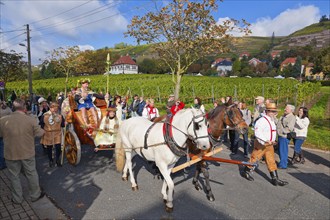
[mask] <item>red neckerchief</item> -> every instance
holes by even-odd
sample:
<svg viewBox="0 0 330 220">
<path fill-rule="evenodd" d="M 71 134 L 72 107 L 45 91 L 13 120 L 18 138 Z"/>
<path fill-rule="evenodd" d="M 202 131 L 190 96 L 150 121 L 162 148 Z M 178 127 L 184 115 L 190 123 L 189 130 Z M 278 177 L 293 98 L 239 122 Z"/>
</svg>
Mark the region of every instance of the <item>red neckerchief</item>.
<svg viewBox="0 0 330 220">
<path fill-rule="evenodd" d="M 155 107 L 148 106 L 149 109 L 147 109 L 149 114 L 149 115 L 154 114 L 156 114 L 156 110 Z"/>
</svg>

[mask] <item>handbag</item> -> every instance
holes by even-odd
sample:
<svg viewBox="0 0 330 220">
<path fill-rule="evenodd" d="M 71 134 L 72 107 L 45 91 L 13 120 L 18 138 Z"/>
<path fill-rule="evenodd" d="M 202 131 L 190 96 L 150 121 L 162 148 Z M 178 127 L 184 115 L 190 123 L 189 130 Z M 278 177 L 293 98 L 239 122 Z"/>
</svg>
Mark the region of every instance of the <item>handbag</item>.
<svg viewBox="0 0 330 220">
<path fill-rule="evenodd" d="M 293 131 L 287 134 L 287 139 L 292 139 L 296 138 L 296 132 Z"/>
<path fill-rule="evenodd" d="M 292 131 L 291 132 L 287 134 L 287 139 L 292 139 L 296 138 L 296 132 Z M 283 123 L 283 119 L 285 118 L 282 117 L 281 122 L 284 129 L 285 127 Z"/>
</svg>

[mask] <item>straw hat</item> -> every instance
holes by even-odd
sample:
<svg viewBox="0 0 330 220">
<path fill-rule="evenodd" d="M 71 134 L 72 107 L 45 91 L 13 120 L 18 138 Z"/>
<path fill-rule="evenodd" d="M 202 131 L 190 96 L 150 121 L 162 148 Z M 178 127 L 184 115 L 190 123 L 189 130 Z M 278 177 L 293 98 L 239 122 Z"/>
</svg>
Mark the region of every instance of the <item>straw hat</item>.
<svg viewBox="0 0 330 220">
<path fill-rule="evenodd" d="M 55 102 L 54 102 L 50 104 L 50 108 L 54 108 L 59 107 L 59 104 Z"/>
<path fill-rule="evenodd" d="M 110 111 L 116 112 L 117 109 L 115 108 L 110 107 L 106 109 L 108 112 L 112 112 Z"/>
<path fill-rule="evenodd" d="M 279 111 L 277 108 L 276 103 L 268 103 L 266 106 L 266 111 Z"/>
<path fill-rule="evenodd" d="M 80 84 L 89 83 L 92 81 L 88 78 L 83 78 L 85 79 L 80 79 L 79 82 Z"/>
</svg>

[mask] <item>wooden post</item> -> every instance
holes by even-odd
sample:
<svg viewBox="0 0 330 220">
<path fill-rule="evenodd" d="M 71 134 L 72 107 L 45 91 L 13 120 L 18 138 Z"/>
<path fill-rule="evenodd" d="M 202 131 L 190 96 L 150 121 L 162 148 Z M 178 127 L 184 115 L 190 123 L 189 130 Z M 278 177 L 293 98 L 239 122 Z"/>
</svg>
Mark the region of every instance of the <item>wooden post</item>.
<svg viewBox="0 0 330 220">
<path fill-rule="evenodd" d="M 160 103 L 161 101 L 161 99 L 159 86 L 157 86 L 158 95 L 159 101 Z"/>
<path fill-rule="evenodd" d="M 279 105 L 280 93 L 280 85 L 278 88 L 278 94 L 277 101 L 276 105 L 278 106 Z"/>
<path fill-rule="evenodd" d="M 110 55 L 108 52 L 107 57 L 106 63 L 107 65 L 107 69 L 106 67 L 107 73 L 106 72 L 107 76 L 107 82 L 106 93 L 110 92 L 109 91 L 109 81 L 110 67 L 111 62 L 110 59 Z"/>
<path fill-rule="evenodd" d="M 215 101 L 214 90 L 213 84 L 212 86 L 212 103 L 216 102 Z"/>
</svg>

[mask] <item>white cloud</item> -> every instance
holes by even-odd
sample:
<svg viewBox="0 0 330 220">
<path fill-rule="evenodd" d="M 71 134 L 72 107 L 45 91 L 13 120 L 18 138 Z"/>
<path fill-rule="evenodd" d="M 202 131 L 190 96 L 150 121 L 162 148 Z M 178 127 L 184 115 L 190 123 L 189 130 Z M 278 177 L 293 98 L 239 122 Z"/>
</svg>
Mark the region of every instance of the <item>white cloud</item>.
<svg viewBox="0 0 330 220">
<path fill-rule="evenodd" d="M 285 36 L 290 34 L 298 30 L 314 23 L 318 23 L 320 16 L 320 12 L 317 7 L 310 5 L 312 6 L 302 6 L 296 9 L 288 9 L 277 16 L 273 19 L 269 18 L 261 18 L 257 20 L 257 22 L 252 24 L 251 26 L 252 36 L 271 36 L 274 31 L 276 36 Z"/>
<path fill-rule="evenodd" d="M 89 45 L 78 45 L 79 49 L 82 51 L 91 50 L 95 50 L 95 48 L 93 46 Z"/>
<path fill-rule="evenodd" d="M 25 29 L 25 24 L 30 24 L 31 36 L 31 47 L 33 63 L 38 63 L 39 58 L 45 57 L 45 51 L 49 51 L 58 47 L 69 44 L 73 46 L 90 41 L 94 40 L 95 36 L 101 36 L 105 38 L 114 34 L 122 33 L 126 30 L 128 22 L 124 15 L 119 12 L 118 8 L 122 1 L 109 0 L 107 1 L 93 1 L 60 0 L 58 1 L 5 1 L 2 7 L 2 31 L 21 29 Z M 19 42 L 25 42 L 26 34 L 11 40 L 10 39 L 23 31 L 1 35 L 1 42 L 0 49 L 6 49 L 6 51 L 13 49 L 18 52 L 26 53 L 26 48 L 17 46 Z M 89 49 L 94 48 L 92 45 Z"/>
<path fill-rule="evenodd" d="M 266 17 L 258 18 L 256 22 L 251 24 L 250 29 L 252 32 L 251 36 L 272 36 L 273 32 L 275 33 L 275 36 L 286 36 L 296 31 L 314 23 L 318 23 L 320 16 L 320 10 L 316 7 L 312 5 L 308 6 L 301 6 L 296 9 L 288 9 L 278 15 L 274 18 Z M 223 21 L 230 19 L 227 17 L 225 18 L 219 18 L 217 23 L 221 25 Z M 235 36 L 242 36 L 242 34 L 237 32 L 230 32 Z"/>
</svg>

